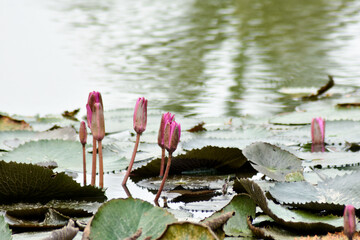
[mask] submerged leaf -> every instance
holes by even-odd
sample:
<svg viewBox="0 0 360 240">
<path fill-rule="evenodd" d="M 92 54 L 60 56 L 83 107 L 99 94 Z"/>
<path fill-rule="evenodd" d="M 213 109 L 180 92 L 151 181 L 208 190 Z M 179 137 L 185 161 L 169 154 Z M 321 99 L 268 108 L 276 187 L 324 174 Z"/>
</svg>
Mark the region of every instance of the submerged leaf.
<svg viewBox="0 0 360 240">
<path fill-rule="evenodd" d="M 262 142 L 258 142 L 250 145 L 246 147 L 243 151 L 244 155 L 253 163 L 251 165 L 258 171 L 277 181 L 299 181 L 303 180 L 303 174 L 302 161 L 291 153 L 271 144 Z"/>
<path fill-rule="evenodd" d="M 165 229 L 167 224 L 177 221 L 176 220 L 173 215 L 168 212 L 164 209 L 157 207 L 155 207 L 149 203 L 138 199 L 129 198 L 125 199 L 113 199 L 102 205 L 98 210 L 90 224 L 90 233 L 89 235 L 90 239 L 105 239 L 109 240 L 114 239 L 123 239 L 131 236 L 141 228 L 142 229 L 142 233 L 139 239 L 144 239 L 150 236 L 154 239 L 158 238 Z"/>
<path fill-rule="evenodd" d="M 81 187 L 79 183 L 75 182 L 72 178 L 63 173 L 54 173 L 52 170 L 31 164 L 17 163 L 13 162 L 7 163 L 3 161 L 0 161 L 0 203 L 13 202 L 45 202 L 54 199 L 92 199 L 105 200 L 104 190 L 90 186 Z"/>
<path fill-rule="evenodd" d="M 298 211 L 292 211 L 282 206 L 275 204 L 272 200 L 267 200 L 261 188 L 254 182 L 250 180 L 246 179 L 240 179 L 239 181 L 250 195 L 257 205 L 262 209 L 264 213 L 268 215 L 273 219 L 279 224 L 288 228 L 295 230 L 302 229 L 303 233 L 308 232 L 312 232 L 323 233 L 342 229 L 343 222 L 343 218 L 331 215 L 322 216 L 309 212 L 297 210 Z M 294 182 L 298 184 L 303 182 Z"/>
</svg>

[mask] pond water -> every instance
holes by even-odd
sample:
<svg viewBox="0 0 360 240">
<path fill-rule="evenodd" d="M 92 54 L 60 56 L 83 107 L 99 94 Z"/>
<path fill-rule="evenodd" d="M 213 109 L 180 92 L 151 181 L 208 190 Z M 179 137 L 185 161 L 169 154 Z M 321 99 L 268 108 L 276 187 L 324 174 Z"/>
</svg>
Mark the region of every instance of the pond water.
<svg viewBox="0 0 360 240">
<path fill-rule="evenodd" d="M 1 33 L 0 53 L 1 111 L 13 114 L 38 114 L 56 113 L 81 107 L 83 112 L 88 92 L 94 90 L 102 91 L 106 109 L 132 107 L 138 96 L 148 97 L 150 107 L 180 113 L 184 115 L 213 116 L 236 116 L 251 115 L 260 117 L 290 110 L 299 103 L 284 96 L 280 89 L 302 87 L 315 89 L 326 83 L 328 74 L 333 75 L 337 84 L 355 86 L 360 86 L 360 14 L 360 2 L 353 0 L 331 1 L 263 0 L 184 0 L 180 1 L 150 0 L 127 1 L 123 0 L 78 0 L 50 1 L 0 0 L 0 25 Z"/>
</svg>

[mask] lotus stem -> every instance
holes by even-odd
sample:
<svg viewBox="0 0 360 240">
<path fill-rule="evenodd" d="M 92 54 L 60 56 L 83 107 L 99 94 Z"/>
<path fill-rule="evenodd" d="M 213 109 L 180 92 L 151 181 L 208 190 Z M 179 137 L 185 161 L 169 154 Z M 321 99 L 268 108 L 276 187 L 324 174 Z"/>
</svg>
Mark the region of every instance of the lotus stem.
<svg viewBox="0 0 360 240">
<path fill-rule="evenodd" d="M 84 174 L 83 179 L 83 185 L 86 186 L 86 156 L 85 143 L 82 148 L 83 150 L 83 176 Z"/>
<path fill-rule="evenodd" d="M 129 190 L 126 185 L 122 185 L 123 188 L 126 194 L 129 198 L 132 197 L 132 196 Z"/>
<path fill-rule="evenodd" d="M 99 185 L 102 189 L 104 186 L 104 181 L 103 172 L 104 174 L 103 167 L 103 162 L 102 145 L 102 141 L 98 141 L 99 160 Z"/>
<path fill-rule="evenodd" d="M 160 173 L 160 177 L 163 177 L 164 171 L 165 157 L 165 148 L 162 148 L 162 156 L 161 160 Z"/>
<path fill-rule="evenodd" d="M 134 163 L 135 158 L 139 143 L 140 139 L 140 135 L 142 135 L 138 133 L 136 137 L 136 140 L 132 156 L 131 160 L 129 165 L 125 176 L 123 180 L 122 185 L 126 185 L 127 180 L 130 174 L 132 167 Z"/>
<path fill-rule="evenodd" d="M 158 200 L 160 196 L 164 186 L 169 172 L 171 163 L 172 153 L 169 152 L 169 155 L 167 165 L 164 176 L 162 180 L 161 184 L 154 201 L 156 205 L 157 204 L 158 206 Z"/>
<path fill-rule="evenodd" d="M 93 147 L 92 164 L 92 170 L 91 185 L 93 186 L 95 185 L 96 171 L 96 155 L 97 153 L 96 140 L 97 139 L 93 138 Z"/>
</svg>

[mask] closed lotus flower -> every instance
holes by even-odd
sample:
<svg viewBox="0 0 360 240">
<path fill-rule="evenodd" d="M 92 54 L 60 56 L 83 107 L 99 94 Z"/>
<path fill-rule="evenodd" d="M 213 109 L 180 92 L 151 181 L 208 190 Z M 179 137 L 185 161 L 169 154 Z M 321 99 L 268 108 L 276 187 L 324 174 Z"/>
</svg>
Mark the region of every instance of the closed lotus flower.
<svg viewBox="0 0 360 240">
<path fill-rule="evenodd" d="M 351 205 L 346 205 L 344 211 L 344 217 L 343 215 L 344 221 L 344 234 L 351 240 L 353 236 L 356 231 L 356 225 L 355 212 L 355 208 Z"/>
<path fill-rule="evenodd" d="M 164 172 L 165 158 L 165 148 L 164 141 L 165 129 L 168 122 L 172 122 L 173 121 L 175 116 L 168 112 L 169 113 L 162 114 L 161 123 L 160 121 L 160 126 L 158 134 L 158 144 L 161 148 L 162 150 L 162 154 L 160 170 L 160 177 L 162 177 Z"/>
<path fill-rule="evenodd" d="M 168 160 L 165 172 L 163 179 L 154 201 L 157 206 L 158 204 L 158 200 L 165 184 L 165 182 L 169 172 L 171 164 L 172 154 L 177 148 L 177 146 L 180 140 L 181 132 L 181 128 L 180 124 L 174 121 L 172 121 L 166 123 L 164 134 L 164 145 L 169 154 L 168 159 Z"/>
<path fill-rule="evenodd" d="M 140 140 L 140 135 L 145 131 L 147 123 L 147 103 L 148 101 L 143 97 L 138 99 L 135 106 L 135 107 L 133 119 L 133 124 L 135 132 L 137 133 L 136 140 L 131 160 L 130 161 L 128 168 L 123 180 L 122 185 L 125 186 L 135 160 L 136 154 Z"/>
</svg>

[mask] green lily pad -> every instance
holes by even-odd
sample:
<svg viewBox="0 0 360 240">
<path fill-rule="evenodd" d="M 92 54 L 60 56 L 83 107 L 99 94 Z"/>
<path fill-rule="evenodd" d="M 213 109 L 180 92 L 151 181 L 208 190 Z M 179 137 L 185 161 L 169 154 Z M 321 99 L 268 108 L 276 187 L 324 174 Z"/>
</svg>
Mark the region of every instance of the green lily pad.
<svg viewBox="0 0 360 240">
<path fill-rule="evenodd" d="M 140 229 L 142 229 L 142 233 L 139 239 L 143 239 L 150 236 L 154 239 L 158 238 L 164 231 L 167 224 L 172 223 L 176 221 L 175 217 L 164 209 L 157 207 L 155 207 L 149 203 L 138 199 L 128 198 L 126 199 L 113 199 L 103 204 L 95 215 L 90 225 L 90 233 L 89 235 L 90 239 L 105 239 L 109 240 L 114 239 L 122 239 L 130 237 Z"/>
<path fill-rule="evenodd" d="M 320 182 L 315 186 L 307 182 L 281 183 L 277 183 L 274 187 L 270 188 L 270 194 L 277 200 L 282 203 L 293 205 L 300 205 L 304 208 L 313 208 L 323 210 L 323 209 L 328 210 L 338 211 L 343 209 L 345 205 L 351 204 L 358 209 L 360 208 L 360 184 L 358 180 L 360 177 L 360 171 L 353 172 L 354 173 L 342 176 L 338 176 L 334 178 L 327 178 Z"/>
<path fill-rule="evenodd" d="M 0 202 L 3 203 L 12 202 L 10 203 L 19 202 L 46 202 L 52 199 L 91 199 L 104 200 L 105 198 L 103 190 L 92 186 L 88 186 L 82 187 L 70 177 L 63 173 L 55 173 L 51 170 L 38 166 L 30 164 L 0 161 Z"/>
<path fill-rule="evenodd" d="M 352 165 L 359 165 L 360 163 L 359 154 L 355 152 L 313 152 L 315 153 L 307 152 L 299 152 L 298 154 L 299 158 L 303 159 L 305 160 L 303 164 L 304 167 L 315 167 L 320 166 L 321 168 L 332 167 L 342 167 Z"/>
<path fill-rule="evenodd" d="M 343 218 L 331 215 L 327 215 L 323 216 L 310 212 L 299 210 L 290 210 L 280 205 L 275 204 L 272 200 L 267 200 L 261 188 L 254 182 L 250 180 L 246 179 L 240 179 L 239 181 L 250 195 L 257 205 L 261 208 L 263 212 L 271 217 L 275 221 L 279 224 L 285 227 L 295 230 L 301 229 L 303 233 L 308 232 L 313 232 L 322 233 L 338 231 L 342 229 L 343 223 Z M 295 182 L 292 184 L 298 184 L 303 182 Z"/>
<path fill-rule="evenodd" d="M 0 216 L 0 240 L 11 240 L 12 238 L 12 232 L 9 228 L 9 227 L 4 218 L 4 216 Z"/>
<path fill-rule="evenodd" d="M 304 179 L 303 174 L 302 161 L 291 153 L 271 144 L 262 142 L 258 142 L 250 145 L 246 147 L 243 151 L 244 154 L 252 163 L 253 168 L 269 177 L 278 181 L 300 181 Z"/>
<path fill-rule="evenodd" d="M 215 218 L 225 213 L 234 211 L 235 215 L 227 221 L 227 223 L 223 227 L 224 232 L 228 236 L 247 236 L 252 235 L 251 230 L 248 228 L 246 220 L 248 216 L 255 217 L 255 213 L 256 205 L 252 199 L 248 195 L 242 194 L 234 196 L 230 203 L 220 210 L 216 212 L 208 218 L 207 218 L 202 222 L 206 222 Z"/>
<path fill-rule="evenodd" d="M 187 222 L 185 221 L 186 222 L 181 222 L 173 223 L 168 225 L 165 232 L 162 234 L 160 238 L 157 239 L 161 240 L 189 240 L 193 239 L 202 240 L 218 240 L 218 238 L 210 228 L 202 224 L 196 223 Z"/>
<path fill-rule="evenodd" d="M 325 100 L 312 102 L 308 102 L 298 107 L 298 111 L 285 114 L 281 114 L 274 117 L 270 119 L 270 123 L 276 124 L 293 125 L 300 125 L 307 124 L 311 123 L 313 117 L 320 117 L 324 118 L 329 121 L 340 120 L 349 120 L 360 121 L 360 112 L 357 108 L 344 109 L 336 107 L 336 104 L 340 103 L 344 101 L 349 101 L 349 99 L 327 99 Z"/>
<path fill-rule="evenodd" d="M 178 155 L 172 158 L 172 160 L 169 174 L 199 174 L 200 172 L 210 174 L 209 170 L 213 170 L 212 173 L 226 173 L 235 172 L 239 170 L 242 165 L 246 163 L 246 159 L 243 155 L 241 150 L 237 148 L 223 148 L 208 146 L 201 149 L 197 149 L 189 151 L 184 154 Z M 147 178 L 160 175 L 159 174 L 161 159 L 159 158 L 152 161 L 146 165 L 140 168 L 136 169 L 132 171 L 132 180 L 138 181 L 144 178 Z M 167 158 L 165 161 L 167 162 Z"/>
<path fill-rule="evenodd" d="M 54 161 L 58 164 L 57 171 L 76 171 L 80 172 L 83 171 L 82 146 L 80 142 L 60 140 L 40 140 L 38 141 L 34 141 L 28 142 L 22 145 L 10 152 L 8 152 L 1 156 L 3 160 L 8 162 L 12 161 L 28 163 L 34 163 Z M 104 171 L 110 171 L 124 169 L 127 167 L 129 161 L 116 152 L 104 145 L 103 148 L 103 158 L 105 163 L 104 166 Z M 92 154 L 87 153 L 86 156 L 87 168 L 87 172 L 91 171 Z M 86 150 L 92 150 L 91 145 Z"/>
<path fill-rule="evenodd" d="M 65 127 L 64 128 L 60 128 L 48 131 L 40 132 L 19 130 L 15 131 L 5 131 L 1 132 L 0 139 L 0 149 L 8 151 L 12 150 L 22 144 L 26 142 L 47 139 L 47 140 L 54 139 L 69 140 L 74 141 L 78 140 L 78 135 L 73 127 Z"/>
<path fill-rule="evenodd" d="M 344 144 L 346 142 L 360 142 L 360 137 L 357 133 L 360 128 L 360 121 L 351 121 L 347 120 L 337 121 L 328 121 L 327 119 L 326 123 L 325 138 L 325 142 L 328 143 Z M 309 121 L 309 125 L 298 127 L 288 128 L 284 131 L 276 135 L 276 138 L 283 138 L 288 141 L 292 141 L 303 144 L 311 142 L 311 126 Z"/>
</svg>

